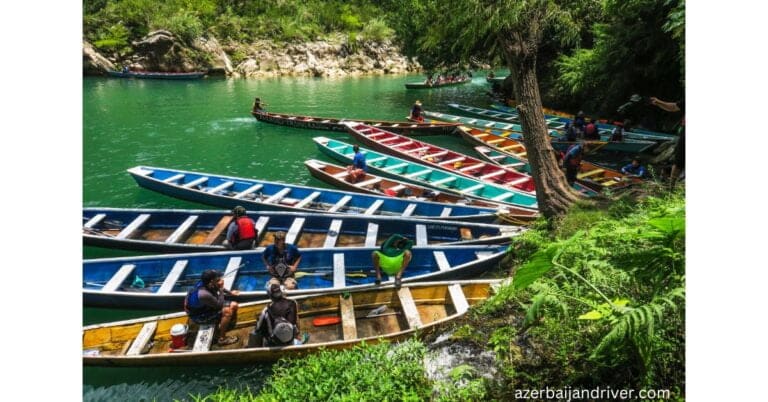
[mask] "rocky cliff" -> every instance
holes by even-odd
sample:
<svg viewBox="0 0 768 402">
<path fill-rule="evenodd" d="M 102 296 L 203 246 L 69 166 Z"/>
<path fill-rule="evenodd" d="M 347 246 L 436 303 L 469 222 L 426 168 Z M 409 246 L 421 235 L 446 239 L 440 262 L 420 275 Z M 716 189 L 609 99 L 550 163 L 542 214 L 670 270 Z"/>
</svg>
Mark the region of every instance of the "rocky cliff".
<svg viewBox="0 0 768 402">
<path fill-rule="evenodd" d="M 149 33 L 146 37 L 132 43 L 130 52 L 126 55 L 102 55 L 88 42 L 83 43 L 83 70 L 85 75 L 97 75 L 126 66 L 135 71 L 154 71 L 177 72 L 204 71 L 212 75 L 225 75 L 235 77 L 309 76 L 322 77 L 375 74 L 399 74 L 418 71 L 422 68 L 417 61 L 407 58 L 400 53 L 398 48 L 388 41 L 383 43 L 360 41 L 348 42 L 340 37 L 322 41 L 283 44 L 262 40 L 250 44 L 230 43 L 223 46 L 213 37 L 198 38 L 188 45 L 170 32 L 162 30 Z M 233 58 L 236 62 L 233 68 Z"/>
</svg>

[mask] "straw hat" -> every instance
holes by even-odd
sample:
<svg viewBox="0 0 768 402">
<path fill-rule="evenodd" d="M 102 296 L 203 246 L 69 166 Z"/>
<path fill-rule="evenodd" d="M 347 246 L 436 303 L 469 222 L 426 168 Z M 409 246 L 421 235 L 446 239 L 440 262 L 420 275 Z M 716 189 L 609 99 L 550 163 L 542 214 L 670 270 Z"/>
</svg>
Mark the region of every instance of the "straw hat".
<svg viewBox="0 0 768 402">
<path fill-rule="evenodd" d="M 415 105 L 421 106 L 422 104 L 420 100 L 416 100 L 415 103 Z"/>
</svg>

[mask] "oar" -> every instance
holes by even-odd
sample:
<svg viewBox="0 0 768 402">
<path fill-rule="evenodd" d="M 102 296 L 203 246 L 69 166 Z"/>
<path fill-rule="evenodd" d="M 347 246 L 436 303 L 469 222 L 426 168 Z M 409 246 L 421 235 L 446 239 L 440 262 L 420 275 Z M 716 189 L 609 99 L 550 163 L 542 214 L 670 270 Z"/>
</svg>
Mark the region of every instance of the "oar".
<svg viewBox="0 0 768 402">
<path fill-rule="evenodd" d="M 321 326 L 325 326 L 334 325 L 341 323 L 342 319 L 338 316 L 322 316 L 320 317 L 315 317 L 312 321 L 313 325 L 317 327 Z M 402 312 L 392 312 L 388 313 L 366 316 L 356 316 L 355 319 L 361 319 L 382 317 L 387 316 L 398 315 L 402 315 Z"/>
</svg>

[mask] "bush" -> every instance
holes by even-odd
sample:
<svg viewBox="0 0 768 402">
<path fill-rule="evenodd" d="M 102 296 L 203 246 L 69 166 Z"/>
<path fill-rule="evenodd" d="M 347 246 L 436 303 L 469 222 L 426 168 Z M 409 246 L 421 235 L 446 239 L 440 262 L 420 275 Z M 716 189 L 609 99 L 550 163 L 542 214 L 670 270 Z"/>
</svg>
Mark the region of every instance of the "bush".
<svg viewBox="0 0 768 402">
<path fill-rule="evenodd" d="M 366 39 L 371 41 L 382 42 L 389 39 L 393 37 L 394 33 L 393 29 L 389 28 L 384 20 L 380 18 L 374 18 L 369 21 L 365 26 L 362 32 L 362 36 Z"/>
<path fill-rule="evenodd" d="M 192 13 L 186 10 L 168 17 L 160 17 L 151 23 L 150 25 L 153 30 L 160 29 L 165 29 L 173 33 L 179 38 L 188 43 L 192 43 L 196 39 L 202 36 L 204 29 L 203 25 L 199 18 Z"/>
</svg>

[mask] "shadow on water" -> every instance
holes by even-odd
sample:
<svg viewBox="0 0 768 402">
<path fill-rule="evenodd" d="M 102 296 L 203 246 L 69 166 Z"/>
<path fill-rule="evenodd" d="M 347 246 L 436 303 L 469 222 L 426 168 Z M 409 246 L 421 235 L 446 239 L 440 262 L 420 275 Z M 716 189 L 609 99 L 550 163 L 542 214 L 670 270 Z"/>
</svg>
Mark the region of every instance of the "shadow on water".
<svg viewBox="0 0 768 402">
<path fill-rule="evenodd" d="M 249 390 L 254 393 L 258 392 L 267 376 L 271 373 L 271 365 L 258 365 L 219 367 L 184 367 L 122 368 L 83 367 L 83 401 L 171 401 L 175 400 L 186 401 L 194 401 L 193 396 L 204 396 L 217 391 L 220 387 L 241 391 Z"/>
</svg>

